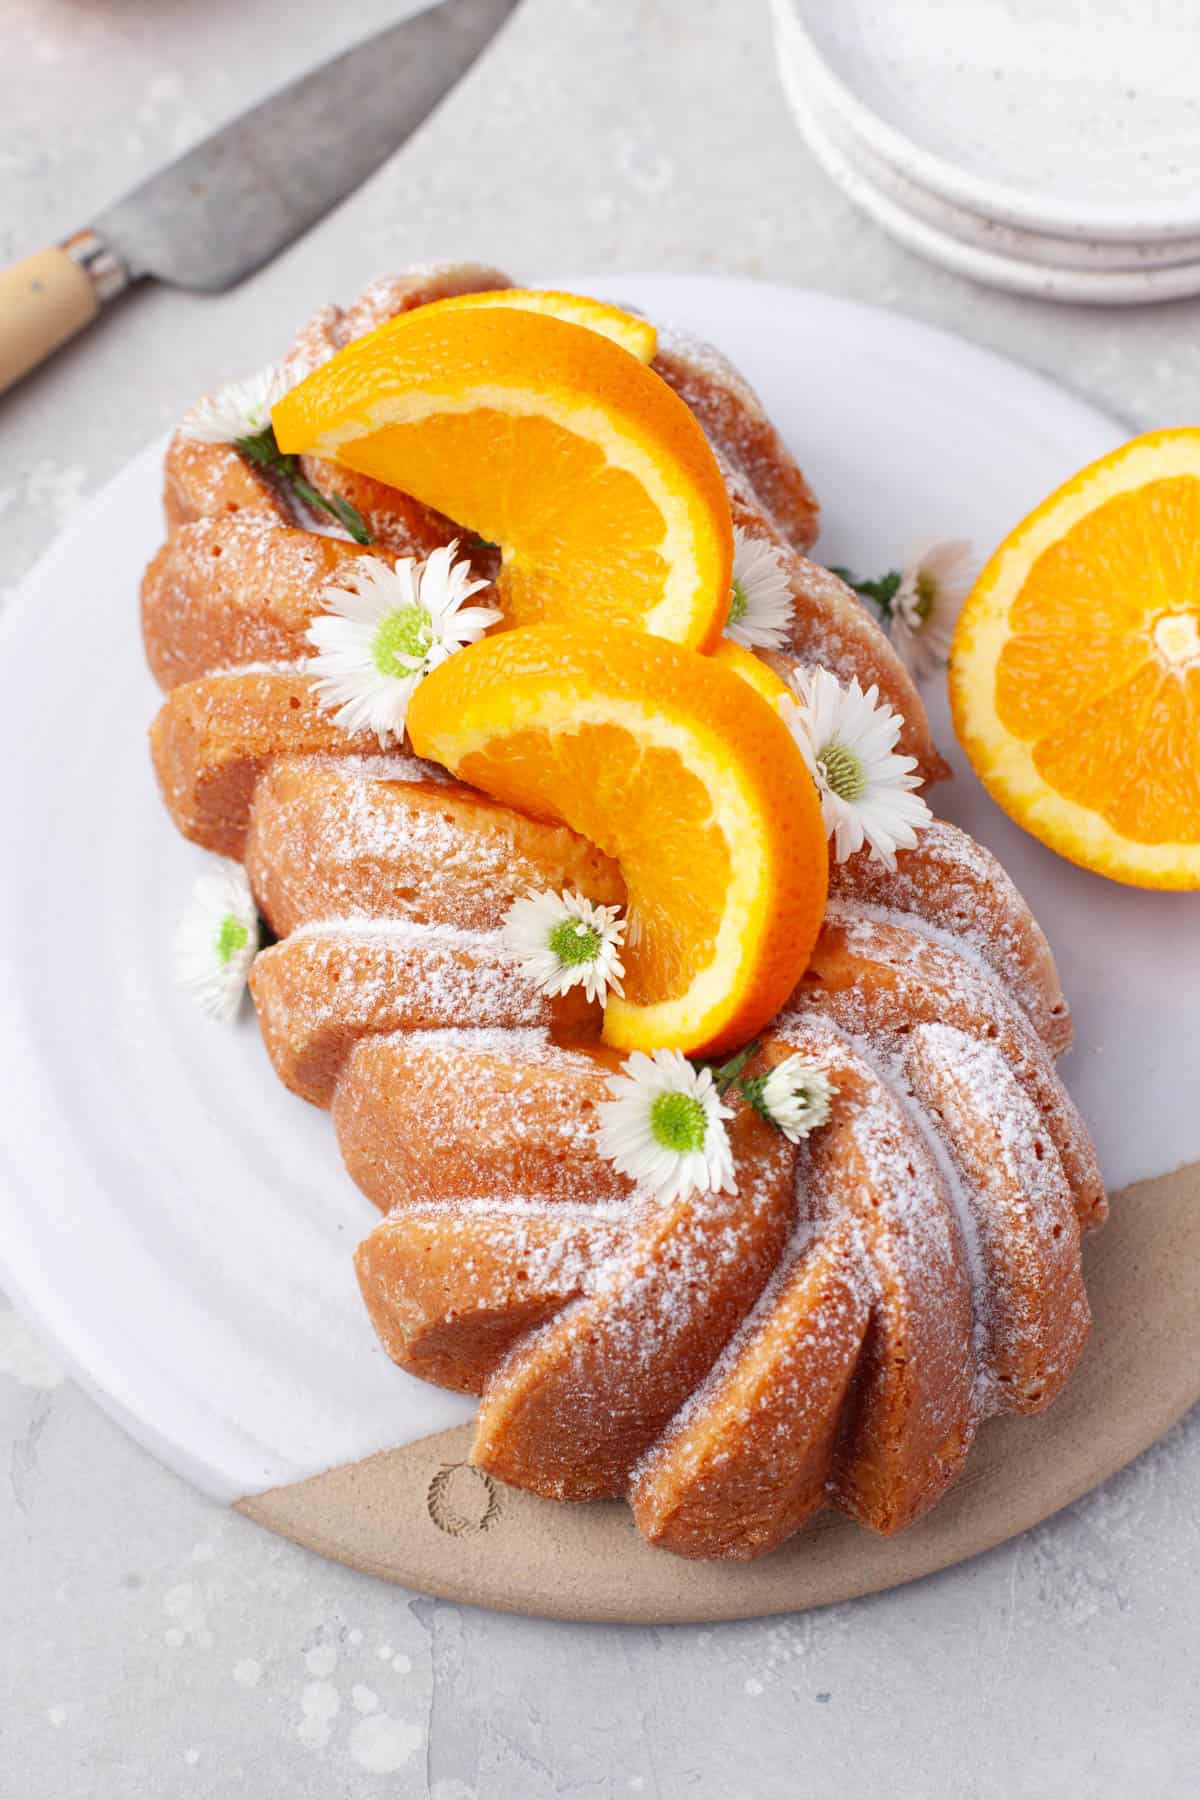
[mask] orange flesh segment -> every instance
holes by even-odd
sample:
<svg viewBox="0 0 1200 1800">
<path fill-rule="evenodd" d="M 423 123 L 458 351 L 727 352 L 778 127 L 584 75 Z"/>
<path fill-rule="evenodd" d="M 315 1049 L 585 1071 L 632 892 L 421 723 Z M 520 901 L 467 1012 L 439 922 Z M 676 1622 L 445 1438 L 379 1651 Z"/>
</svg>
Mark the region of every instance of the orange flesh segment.
<svg viewBox="0 0 1200 1800">
<path fill-rule="evenodd" d="M 1144 657 L 1133 677 L 1082 705 L 1036 743 L 1033 759 L 1039 771 L 1056 791 L 1096 811 L 1124 835 L 1148 844 L 1170 840 L 1200 843 L 1200 759 L 1196 756 L 1200 738 L 1200 670 L 1177 674 Z"/>
<path fill-rule="evenodd" d="M 571 795 L 572 828 L 620 861 L 629 891 L 637 894 L 637 916 L 641 930 L 638 954 L 627 970 L 626 997 L 641 1006 L 675 996 L 687 985 L 694 967 L 711 960 L 729 879 L 729 849 L 712 817 L 707 789 L 672 750 L 642 747 L 631 732 L 612 725 L 584 725 L 570 732 L 524 731 L 462 761 L 462 778 L 487 792 L 504 792 L 512 805 L 537 817 L 553 816 L 556 796 Z"/>
<path fill-rule="evenodd" d="M 1193 667 L 1180 676 L 1161 679 L 1142 717 L 1141 736 L 1129 746 L 1130 758 L 1126 779 L 1101 809 L 1115 828 L 1140 841 L 1153 843 L 1168 838 L 1200 843 L 1200 759 L 1195 752 L 1200 741 L 1200 669 Z"/>
<path fill-rule="evenodd" d="M 322 456 L 414 496 L 502 549 L 497 601 L 511 623 L 562 622 L 627 623 L 695 647 L 708 648 L 719 637 L 728 612 L 732 556 L 729 502 L 718 465 L 697 419 L 658 375 L 601 333 L 544 312 L 447 301 L 412 310 L 348 345 L 286 395 L 272 411 L 280 448 Z"/>
<path fill-rule="evenodd" d="M 1054 789 L 1099 813 L 1120 832 L 1146 844 L 1173 838 L 1200 843 L 1200 809 L 1197 800 L 1199 723 L 1189 690 L 1194 672 L 1166 666 L 1155 650 L 1154 629 L 1164 617 L 1185 612 L 1180 599 L 1191 598 L 1200 617 L 1200 596 L 1195 585 L 1200 559 L 1200 480 L 1174 476 L 1116 496 L 1087 515 L 1036 561 L 1009 612 L 1016 633 L 1004 647 L 997 673 L 997 712 L 1009 729 L 1035 743 L 1034 764 Z M 1102 620 L 1108 631 L 1088 630 Z"/>
<path fill-rule="evenodd" d="M 1095 507 L 1037 559 L 1012 607 L 1009 620 L 1015 631 L 1083 630 L 1103 622 L 1112 631 L 1144 628 L 1159 612 L 1179 609 L 1189 595 L 1195 604 L 1196 551 L 1200 543 L 1200 483 L 1192 476 L 1168 478 L 1119 494 Z"/>
<path fill-rule="evenodd" d="M 1054 634 L 1025 634 L 1010 636 L 1001 652 L 996 677 L 996 706 L 1002 722 L 1016 735 L 1033 743 L 1054 733 L 1068 717 L 1111 690 L 1124 686 L 1149 659 L 1150 649 L 1142 634 L 1121 635 L 1110 631 Z"/>
<path fill-rule="evenodd" d="M 407 425 L 390 425 L 339 451 L 339 461 L 385 481 L 393 469 L 407 492 L 416 493 L 428 506 L 466 523 L 487 541 L 505 546 L 500 599 L 507 616 L 520 624 L 569 619 L 574 623 L 639 625 L 658 603 L 667 573 L 666 558 L 645 546 L 661 539 L 665 524 L 640 483 L 625 471 L 609 467 L 597 447 L 549 420 L 479 409 L 467 414 L 450 414 Z"/>
</svg>

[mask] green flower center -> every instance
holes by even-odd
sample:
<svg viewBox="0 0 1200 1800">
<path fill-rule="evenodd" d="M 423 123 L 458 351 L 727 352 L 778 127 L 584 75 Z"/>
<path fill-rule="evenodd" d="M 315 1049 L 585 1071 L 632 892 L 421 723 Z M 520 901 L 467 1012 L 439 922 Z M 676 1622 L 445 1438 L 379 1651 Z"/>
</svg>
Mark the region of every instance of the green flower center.
<svg viewBox="0 0 1200 1800">
<path fill-rule="evenodd" d="M 937 595 L 937 582 L 928 571 L 923 570 L 918 573 L 914 585 L 916 614 L 922 623 L 926 622 L 932 611 Z"/>
<path fill-rule="evenodd" d="M 818 753 L 817 761 L 832 792 L 844 801 L 853 802 L 861 795 L 867 784 L 863 766 L 858 756 L 846 746 L 834 740 Z"/>
<path fill-rule="evenodd" d="M 729 615 L 729 623 L 739 623 L 744 620 L 748 609 L 748 601 L 743 587 L 739 579 L 735 577 L 732 582 Z"/>
<path fill-rule="evenodd" d="M 602 936 L 595 927 L 577 919 L 566 919 L 554 926 L 549 935 L 548 944 L 552 953 L 563 967 L 573 967 L 595 961 L 602 945 Z"/>
<path fill-rule="evenodd" d="M 227 914 L 221 920 L 216 936 L 215 947 L 218 960 L 223 966 L 228 964 L 236 952 L 245 948 L 249 941 L 250 935 L 249 928 L 232 914 Z"/>
<path fill-rule="evenodd" d="M 402 679 L 411 676 L 427 654 L 433 641 L 433 632 L 429 615 L 423 607 L 414 604 L 393 609 L 379 623 L 371 643 L 371 659 L 376 669 L 383 675 Z"/>
<path fill-rule="evenodd" d="M 703 1150 L 707 1131 L 707 1114 L 701 1102 L 692 1095 L 675 1092 L 669 1092 L 658 1095 L 651 1106 L 650 1121 L 652 1133 L 658 1143 L 668 1150 L 681 1154 Z"/>
</svg>

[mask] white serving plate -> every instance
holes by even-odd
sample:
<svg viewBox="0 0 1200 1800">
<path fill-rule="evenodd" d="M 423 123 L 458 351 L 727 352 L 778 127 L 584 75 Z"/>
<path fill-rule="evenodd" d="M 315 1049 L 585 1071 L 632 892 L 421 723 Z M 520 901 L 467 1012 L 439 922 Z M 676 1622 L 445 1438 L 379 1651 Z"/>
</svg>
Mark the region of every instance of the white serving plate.
<svg viewBox="0 0 1200 1800">
<path fill-rule="evenodd" d="M 944 200 L 883 160 L 870 145 L 856 139 L 851 125 L 825 101 L 820 83 L 811 79 L 810 62 L 792 40 L 784 10 L 789 0 L 777 0 L 776 56 L 785 95 L 812 153 L 835 184 L 879 225 L 904 246 L 959 275 L 1010 292 L 1066 303 L 1113 306 L 1141 305 L 1200 294 L 1200 255 L 1189 255 L 1200 240 L 1172 240 L 1170 247 L 1152 246 L 1140 257 L 1137 246 L 1057 237 L 1017 229 Z"/>
<path fill-rule="evenodd" d="M 1012 0 L 964 0 L 952 8 L 940 0 L 777 0 L 798 41 L 808 42 L 823 95 L 877 153 L 922 185 L 978 213 L 1025 228 L 1086 237 L 1146 240 L 1200 235 L 1200 122 L 1195 79 L 1200 23 L 1192 0 L 1157 0 L 1153 8 L 1122 0 L 1087 8 L 1072 0 L 1040 0 L 1036 6 L 1013 5 Z"/>
<path fill-rule="evenodd" d="M 207 1492 L 228 1502 L 439 1431 L 468 1417 L 471 1403 L 404 1376 L 379 1351 L 356 1292 L 349 1255 L 376 1215 L 343 1172 L 329 1119 L 288 1095 L 271 1074 L 252 1015 L 231 1029 L 205 1021 L 171 985 L 169 939 L 203 856 L 175 835 L 155 793 L 144 736 L 158 699 L 142 660 L 137 617 L 138 578 L 160 539 L 160 445 L 154 444 L 93 498 L 22 586 L 0 632 L 7 687 L 0 734 L 11 799 L 0 935 L 0 1013 L 6 1029 L 5 1128 L 0 1146 L 0 1274 L 7 1289 L 55 1338 L 80 1378 L 141 1442 Z M 712 277 L 554 274 L 555 284 L 600 293 L 713 338 L 756 384 L 825 501 L 824 559 L 878 571 L 923 536 L 967 535 L 985 550 L 1054 485 L 1125 435 L 1117 422 L 1026 369 L 900 316 L 817 294 Z M 1195 899 L 1122 890 L 1063 863 L 1004 820 L 954 754 L 940 692 L 931 709 L 959 773 L 937 804 L 1000 853 L 1049 929 L 1076 1012 L 1079 1043 L 1064 1072 L 1095 1133 L 1113 1187 L 1200 1157 L 1200 1116 L 1186 1047 L 1196 1033 L 1197 998 L 1178 977 L 1198 949 Z"/>
</svg>

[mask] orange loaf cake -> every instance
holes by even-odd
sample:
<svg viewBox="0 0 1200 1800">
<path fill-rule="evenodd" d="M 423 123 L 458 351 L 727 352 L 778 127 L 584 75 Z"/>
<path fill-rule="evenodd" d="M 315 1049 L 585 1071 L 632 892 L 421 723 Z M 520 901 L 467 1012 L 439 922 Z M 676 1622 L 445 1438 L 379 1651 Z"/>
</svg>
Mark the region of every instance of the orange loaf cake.
<svg viewBox="0 0 1200 1800">
<path fill-rule="evenodd" d="M 572 890 L 606 906 L 626 899 L 619 864 L 564 824 L 518 812 L 409 753 L 337 726 L 306 670 L 323 591 L 362 557 L 419 557 L 464 535 L 453 522 L 367 476 L 307 458 L 305 478 L 357 507 L 374 540 L 369 550 L 328 533 L 232 447 L 175 438 L 166 457 L 167 540 L 145 573 L 141 610 L 148 660 L 166 696 L 152 729 L 153 760 L 170 815 L 189 840 L 241 862 L 274 942 L 255 958 L 250 988 L 277 1075 L 297 1095 L 331 1111 L 347 1171 L 383 1215 L 356 1252 L 368 1315 L 390 1357 L 415 1376 L 481 1397 L 474 1460 L 500 1478 L 556 1500 L 626 1498 L 646 1539 L 686 1556 L 749 1558 L 773 1549 L 825 1505 L 889 1534 L 917 1519 L 956 1479 L 983 1418 L 1048 1406 L 1073 1370 L 1089 1328 L 1079 1241 L 1107 1210 L 1094 1149 L 1053 1065 L 1071 1041 L 1070 1019 L 1046 940 L 996 859 L 951 824 L 934 820 L 890 868 L 861 852 L 831 866 L 827 912 L 805 974 L 757 1042 L 750 1077 L 797 1053 L 829 1076 L 832 1109 L 822 1129 L 794 1144 L 731 1089 L 729 1132 L 737 1189 L 656 1200 L 599 1152 L 599 1116 L 621 1057 L 602 1041 L 603 1008 L 577 988 L 549 996 L 514 958 L 501 930 L 508 909 L 531 890 Z M 775 546 L 792 595 L 788 650 L 766 657 L 778 669 L 823 667 L 877 689 L 904 720 L 899 744 L 927 783 L 946 774 L 912 680 L 854 593 L 806 556 L 816 532 L 817 502 L 749 387 L 715 352 L 660 330 L 654 368 L 700 420 L 726 481 L 734 523 Z M 505 287 L 498 272 L 467 265 L 376 281 L 350 309 L 323 308 L 291 350 L 310 368 L 386 320 L 438 298 Z M 482 547 L 476 572 L 493 575 L 495 554 Z"/>
</svg>

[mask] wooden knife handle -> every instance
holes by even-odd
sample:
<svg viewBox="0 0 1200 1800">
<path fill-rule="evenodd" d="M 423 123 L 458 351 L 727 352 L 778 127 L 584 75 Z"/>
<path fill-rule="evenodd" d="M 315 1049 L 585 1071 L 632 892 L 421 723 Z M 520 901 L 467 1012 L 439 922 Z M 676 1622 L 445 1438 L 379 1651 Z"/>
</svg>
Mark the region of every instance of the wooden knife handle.
<svg viewBox="0 0 1200 1800">
<path fill-rule="evenodd" d="M 99 310 L 99 298 L 91 276 L 64 248 L 54 247 L 34 254 L 0 272 L 0 393 L 10 386 L 93 320 Z"/>
</svg>

